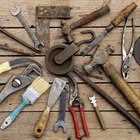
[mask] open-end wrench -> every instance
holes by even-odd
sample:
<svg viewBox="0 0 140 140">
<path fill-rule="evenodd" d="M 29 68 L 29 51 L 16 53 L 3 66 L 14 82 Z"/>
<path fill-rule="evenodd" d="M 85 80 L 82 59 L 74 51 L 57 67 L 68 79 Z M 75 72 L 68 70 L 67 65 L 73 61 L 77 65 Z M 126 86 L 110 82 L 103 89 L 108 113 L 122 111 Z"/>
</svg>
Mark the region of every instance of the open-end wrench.
<svg viewBox="0 0 140 140">
<path fill-rule="evenodd" d="M 35 34 L 31 29 L 28 24 L 25 20 L 21 13 L 21 7 L 17 5 L 14 6 L 15 9 L 11 9 L 10 11 L 13 16 L 16 16 L 26 30 L 30 37 L 34 43 L 35 45 L 35 49 L 39 51 L 41 51 L 41 47 L 44 47 L 44 43 L 42 41 L 38 40 L 38 39 L 35 35 Z"/>
<path fill-rule="evenodd" d="M 65 131 L 66 133 L 67 129 L 65 121 L 65 116 L 66 102 L 67 92 L 66 88 L 64 88 L 61 94 L 60 98 L 59 113 L 58 120 L 55 124 L 54 127 L 54 131 L 57 132 L 59 127 L 61 127 L 63 130 L 64 133 Z"/>
</svg>

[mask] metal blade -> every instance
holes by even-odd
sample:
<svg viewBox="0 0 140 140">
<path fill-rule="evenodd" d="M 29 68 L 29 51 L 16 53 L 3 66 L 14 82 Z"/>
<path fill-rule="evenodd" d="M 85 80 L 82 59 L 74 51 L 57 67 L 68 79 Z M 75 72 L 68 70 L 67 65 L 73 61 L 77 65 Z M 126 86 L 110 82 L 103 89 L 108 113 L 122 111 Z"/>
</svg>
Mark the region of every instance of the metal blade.
<svg viewBox="0 0 140 140">
<path fill-rule="evenodd" d="M 134 56 L 135 60 L 139 66 L 140 64 L 140 38 L 139 36 L 135 43 L 134 50 Z"/>
<path fill-rule="evenodd" d="M 59 97 L 63 90 L 66 84 L 67 83 L 63 80 L 58 78 L 55 78 L 52 85 L 48 99 L 48 107 L 51 108 L 52 108 L 52 107 L 55 103 Z"/>
</svg>

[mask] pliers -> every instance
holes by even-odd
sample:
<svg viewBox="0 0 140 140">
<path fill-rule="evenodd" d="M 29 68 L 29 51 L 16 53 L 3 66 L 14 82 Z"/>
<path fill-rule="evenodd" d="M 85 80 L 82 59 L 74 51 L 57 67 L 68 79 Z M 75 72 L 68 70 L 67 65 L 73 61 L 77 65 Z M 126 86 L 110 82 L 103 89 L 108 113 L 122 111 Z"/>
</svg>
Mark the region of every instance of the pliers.
<svg viewBox="0 0 140 140">
<path fill-rule="evenodd" d="M 132 17 L 131 21 L 132 19 L 132 40 L 130 49 L 127 55 L 126 52 L 126 51 L 124 47 L 125 41 L 124 37 L 125 39 L 125 32 L 128 19 L 126 19 L 123 31 L 122 38 L 122 57 L 123 59 L 121 71 L 122 71 L 122 75 L 125 81 L 126 79 L 126 82 L 129 76 L 130 61 L 131 58 L 133 53 L 135 41 L 135 36 L 134 35 L 135 31 L 134 20 Z"/>
<path fill-rule="evenodd" d="M 81 98 L 79 97 L 78 92 L 78 87 L 76 81 L 73 76 L 72 73 L 68 73 L 67 75 L 68 75 L 71 81 L 70 80 L 70 90 L 71 88 L 70 95 L 69 106 L 69 110 L 71 113 L 74 123 L 75 130 L 75 134 L 77 139 L 81 139 L 83 136 L 80 135 L 79 130 L 78 122 L 76 116 L 76 112 L 75 114 L 74 107 L 77 106 L 78 106 L 80 111 L 81 119 L 83 126 L 83 127 L 85 134 L 84 136 L 88 136 L 89 134 L 85 118 L 84 111 L 84 104 Z M 74 87 L 72 91 L 72 87 L 71 89 L 72 86 Z M 73 85 L 71 86 L 71 83 Z"/>
</svg>

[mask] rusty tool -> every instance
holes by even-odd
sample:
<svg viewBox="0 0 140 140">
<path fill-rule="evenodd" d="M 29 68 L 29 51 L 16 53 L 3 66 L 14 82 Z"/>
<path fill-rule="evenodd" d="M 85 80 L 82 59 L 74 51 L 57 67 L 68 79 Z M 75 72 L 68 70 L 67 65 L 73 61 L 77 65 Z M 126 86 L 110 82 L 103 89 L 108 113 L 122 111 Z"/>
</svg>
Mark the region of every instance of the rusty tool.
<svg viewBox="0 0 140 140">
<path fill-rule="evenodd" d="M 83 127 L 85 134 L 84 136 L 89 136 L 89 134 L 85 118 L 84 111 L 84 104 L 82 100 L 78 94 L 79 92 L 78 87 L 76 81 L 73 76 L 72 73 L 69 73 L 67 74 L 70 79 L 70 89 L 73 91 L 70 91 L 70 97 L 69 106 L 69 110 L 71 113 L 74 123 L 75 130 L 75 134 L 77 139 L 81 139 L 83 136 L 80 135 L 79 130 L 78 122 L 76 116 L 76 114 L 74 110 L 74 107 L 77 106 L 79 107 L 80 111 L 81 118 Z M 73 85 L 73 90 L 72 88 Z"/>
<path fill-rule="evenodd" d="M 4 33 L 6 35 L 19 43 L 23 45 L 29 49 L 33 51 L 38 53 L 38 51 L 29 44 L 25 42 L 19 38 L 15 36 L 6 30 L 4 29 L 0 26 L 0 32 Z"/>
<path fill-rule="evenodd" d="M 75 69 L 74 68 L 74 72 L 84 81 L 91 87 L 99 94 L 108 102 L 115 108 L 125 117 L 138 128 L 139 132 L 140 130 L 140 122 L 136 119 L 129 113 L 128 114 L 127 110 L 124 109 L 126 108 L 124 108 L 118 103 L 110 96 L 103 90 L 98 86 L 91 80 L 86 76 L 82 74 L 82 73 Z"/>
<path fill-rule="evenodd" d="M 131 19 L 132 25 L 132 40 L 130 49 L 127 55 L 127 52 L 126 54 L 125 45 L 125 32 L 127 25 L 128 19 L 126 19 L 122 35 L 122 60 L 123 60 L 121 69 L 122 75 L 125 81 L 126 79 L 126 82 L 129 76 L 130 62 L 133 52 L 134 48 L 135 40 L 135 32 L 134 19 L 133 18 Z"/>
<path fill-rule="evenodd" d="M 88 66 L 85 66 L 84 67 L 85 71 L 89 73 L 90 72 L 93 70 L 93 65 L 101 65 L 105 72 L 112 81 L 117 88 L 127 99 L 137 112 L 140 116 L 140 99 L 139 97 L 129 85 L 122 77 L 120 74 L 112 64 L 108 61 L 109 59 L 109 55 L 114 51 L 113 47 L 109 46 L 108 46 L 106 50 L 100 50 L 96 52 L 93 58 Z M 88 70 L 87 68 L 88 67 Z"/>
<path fill-rule="evenodd" d="M 106 35 L 116 27 L 126 18 L 135 10 L 138 5 L 134 2 L 131 3 L 131 4 L 127 6 L 118 14 L 116 18 L 112 20 L 110 25 L 106 27 L 104 31 L 99 35 L 95 38 L 96 39 L 92 41 L 88 47 L 84 48 L 82 52 L 80 53 L 83 55 L 85 55 L 89 53 L 93 48 L 94 47 L 100 42 L 101 42 Z"/>
<path fill-rule="evenodd" d="M 71 34 L 72 31 L 77 28 L 82 27 L 82 26 L 87 24 L 90 23 L 90 22 L 95 20 L 105 15 L 110 12 L 110 9 L 108 5 L 104 5 L 106 6 L 100 8 L 100 9 L 97 10 L 92 12 L 93 13 L 88 14 L 84 17 L 74 22 L 70 25 L 69 25 L 66 23 L 62 21 L 62 27 L 61 31 L 64 35 L 67 41 L 67 43 L 70 43 L 74 41 L 74 39 L 72 35 Z"/>
<path fill-rule="evenodd" d="M 107 6 L 104 7 L 92 13 L 81 19 L 76 22 L 75 22 L 71 25 L 70 26 L 65 23 L 62 23 L 63 27 L 62 28 L 62 32 L 64 35 L 67 41 L 68 45 L 64 45 L 64 44 L 54 46 L 46 52 L 46 55 L 45 60 L 47 69 L 53 73 L 58 75 L 62 75 L 67 73 L 72 69 L 73 65 L 73 57 L 75 53 L 79 51 L 79 46 L 84 43 L 90 43 L 95 37 L 95 36 L 94 32 L 90 30 L 82 33 L 90 33 L 92 36 L 92 38 L 88 40 L 80 41 L 79 43 L 75 43 L 75 40 L 71 39 L 73 40 L 69 39 L 71 38 L 70 32 L 71 30 L 70 28 L 76 29 L 74 28 L 79 27 L 88 23 L 100 17 L 106 13 L 109 12 L 109 7 Z"/>
<path fill-rule="evenodd" d="M 139 64 L 140 66 L 140 37 L 138 37 L 135 43 L 134 50 L 134 57 L 138 65 Z"/>
<path fill-rule="evenodd" d="M 45 48 L 44 52 L 48 50 L 50 47 L 50 21 L 53 19 L 69 19 L 71 18 L 70 13 L 70 9 L 72 9 L 68 6 L 37 6 L 36 9 L 36 34 L 39 39 L 44 42 Z"/>
<path fill-rule="evenodd" d="M 106 128 L 104 121 L 98 107 L 97 102 L 95 95 L 94 95 L 91 93 L 90 92 L 88 99 L 89 97 L 89 99 L 95 110 L 95 112 L 100 123 L 102 129 L 105 130 Z"/>
<path fill-rule="evenodd" d="M 21 54 L 32 56 L 36 55 L 34 54 L 36 53 L 31 53 L 22 49 L 16 48 L 15 48 L 8 46 L 7 42 L 6 44 L 2 45 L 4 44 L 0 44 L 0 49 L 6 50 L 14 52 Z"/>
<path fill-rule="evenodd" d="M 73 42 L 69 45 L 68 46 L 63 44 L 59 45 L 57 45 L 51 48 L 46 52 L 45 61 L 46 66 L 48 70 L 57 75 L 62 75 L 68 73 L 73 67 L 73 59 L 74 61 L 73 55 L 79 50 L 79 46 L 84 43 L 90 42 L 95 38 L 94 33 L 94 32 L 90 30 L 86 30 L 86 31 L 80 33 L 87 33 L 91 34 L 92 37 L 91 38 L 87 40 L 83 40 L 77 43 Z"/>
<path fill-rule="evenodd" d="M 24 18 L 21 13 L 21 7 L 17 5 L 14 5 L 14 9 L 11 9 L 10 11 L 13 16 L 16 16 L 25 29 L 28 34 L 33 42 L 36 50 L 40 51 L 40 53 L 43 46 L 44 48 L 44 43 L 37 38 L 35 34 L 32 30 L 29 25 Z"/>
</svg>

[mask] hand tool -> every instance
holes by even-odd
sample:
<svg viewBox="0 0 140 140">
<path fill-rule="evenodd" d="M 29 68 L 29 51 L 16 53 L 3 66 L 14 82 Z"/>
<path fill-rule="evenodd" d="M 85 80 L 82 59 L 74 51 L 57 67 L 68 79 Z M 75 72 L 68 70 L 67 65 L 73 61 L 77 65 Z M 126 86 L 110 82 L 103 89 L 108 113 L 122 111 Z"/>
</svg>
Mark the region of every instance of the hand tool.
<svg viewBox="0 0 140 140">
<path fill-rule="evenodd" d="M 19 38 L 15 36 L 6 30 L 4 29 L 0 26 L 0 32 L 4 33 L 6 35 L 19 43 L 23 45 L 29 49 L 33 51 L 38 53 L 38 51 L 29 44 L 25 42 Z"/>
<path fill-rule="evenodd" d="M 89 53 L 98 43 L 102 41 L 105 36 L 115 28 L 125 19 L 135 10 L 138 5 L 134 2 L 131 3 L 131 4 L 127 6 L 117 15 L 115 19 L 112 20 L 110 25 L 106 27 L 106 29 L 91 42 L 88 47 L 84 48 L 82 52 L 80 53 L 83 55 L 85 55 Z"/>
<path fill-rule="evenodd" d="M 36 50 L 41 51 L 41 48 L 44 47 L 44 43 L 42 41 L 38 40 L 38 39 L 35 35 L 35 34 L 31 29 L 28 24 L 25 20 L 23 16 L 21 14 L 21 7 L 17 5 L 14 6 L 15 9 L 10 10 L 10 11 L 12 15 L 17 17 L 20 22 L 26 30 L 28 34 L 34 43 L 35 47 Z"/>
<path fill-rule="evenodd" d="M 99 94 L 108 102 L 121 113 L 125 117 L 138 128 L 139 132 L 140 130 L 140 122 L 136 119 L 126 110 L 119 104 L 110 96 L 103 90 L 98 86 L 91 80 L 86 76 L 82 74 L 82 73 L 75 69 L 74 68 L 74 72 L 83 80 L 91 87 Z"/>
<path fill-rule="evenodd" d="M 82 27 L 82 26 L 87 24 L 90 23 L 90 22 L 95 20 L 105 15 L 110 12 L 110 9 L 108 5 L 104 5 L 106 6 L 100 8 L 100 9 L 97 10 L 92 12 L 93 13 L 88 14 L 84 17 L 74 22 L 70 25 L 69 25 L 66 23 L 62 21 L 62 27 L 61 31 L 64 35 L 66 39 L 67 43 L 72 43 L 74 40 L 73 36 L 71 34 L 72 31 L 77 28 Z"/>
<path fill-rule="evenodd" d="M 57 132 L 59 127 L 60 127 L 64 130 L 62 131 L 65 132 L 67 131 L 67 127 L 65 121 L 65 113 L 66 109 L 65 111 L 66 107 L 66 102 L 67 94 L 68 92 L 66 88 L 64 88 L 60 96 L 60 101 L 59 110 L 59 114 L 58 119 L 54 126 L 54 131 Z"/>
<path fill-rule="evenodd" d="M 125 81 L 126 79 L 126 82 L 129 76 L 130 61 L 131 58 L 133 53 L 135 41 L 135 34 L 134 36 L 135 32 L 134 19 L 133 18 L 131 19 L 132 23 L 132 40 L 130 49 L 127 55 L 124 45 L 125 45 L 125 32 L 127 25 L 128 19 L 126 19 L 122 35 L 122 58 L 123 60 L 121 69 L 122 75 Z"/>
<path fill-rule="evenodd" d="M 91 105 L 92 103 L 95 110 L 95 112 L 100 123 L 102 129 L 105 130 L 106 128 L 104 121 L 98 107 L 97 102 L 95 95 L 91 94 L 90 93 L 89 97 L 88 97 L 91 103 Z"/>
<path fill-rule="evenodd" d="M 72 18 L 70 16 L 70 9 L 72 9 L 68 6 L 37 6 L 36 9 L 36 33 L 39 39 L 43 41 L 45 46 L 45 51 L 47 51 L 50 47 L 50 31 L 49 29 L 50 25 L 50 21 L 53 19 L 68 19 Z"/>
<path fill-rule="evenodd" d="M 39 119 L 35 126 L 34 131 L 34 136 L 38 138 L 40 138 L 43 134 L 45 130 L 46 126 L 48 122 L 49 117 L 51 109 L 59 97 L 63 90 L 66 84 L 67 83 L 63 80 L 58 78 L 55 78 L 52 85 L 48 99 L 48 101 L 47 106 L 42 114 Z"/>
<path fill-rule="evenodd" d="M 108 61 L 110 52 L 112 52 L 113 48 L 109 46 L 106 50 L 102 50 L 95 52 L 98 54 L 94 55 L 94 60 L 93 60 L 96 65 L 98 65 L 102 66 L 102 67 L 104 71 L 110 79 L 114 84 L 116 87 L 126 98 L 137 112 L 140 116 L 140 99 L 139 97 L 129 85 L 122 77 L 120 74 L 112 64 Z M 92 67 L 91 68 L 92 70 Z M 86 69 L 85 70 L 86 72 Z"/>
<path fill-rule="evenodd" d="M 10 60 L 9 62 L 5 62 L 1 64 L 0 65 L 0 74 L 1 74 L 12 69 L 20 67 L 27 66 L 31 63 L 34 63 L 41 67 L 41 65 L 36 61 L 30 58 L 17 58 L 19 59 Z"/>
<path fill-rule="evenodd" d="M 47 51 L 46 54 L 45 58 L 45 62 L 47 69 L 53 73 L 54 74 L 58 75 L 62 75 L 68 73 L 73 67 L 73 59 L 74 61 L 73 55 L 80 49 L 77 47 L 84 43 L 91 42 L 94 38 L 94 32 L 90 31 L 92 30 L 87 30 L 81 33 L 89 33 L 93 36 L 91 38 L 87 40 L 83 40 L 77 43 L 73 42 L 70 44 L 68 46 L 63 44 L 54 46 Z"/>
<path fill-rule="evenodd" d="M 46 65 L 47 69 L 53 73 L 58 75 L 62 75 L 67 73 L 72 69 L 73 65 L 73 55 L 80 50 L 78 46 L 79 46 L 84 43 L 90 43 L 95 37 L 95 33 L 90 30 L 91 31 L 81 32 L 84 33 L 90 33 L 92 36 L 92 38 L 88 40 L 83 40 L 82 42 L 80 41 L 79 43 L 75 43 L 75 41 L 71 35 L 72 34 L 70 34 L 72 30 L 82 26 L 102 16 L 110 11 L 109 7 L 106 4 L 106 6 L 89 14 L 85 17 L 84 17 L 79 20 L 75 22 L 70 25 L 64 22 L 62 22 L 62 32 L 65 37 L 68 44 L 69 45 L 65 45 L 63 44 L 54 46 L 46 52 L 46 58 L 45 56 Z"/>
<path fill-rule="evenodd" d="M 134 48 L 134 57 L 138 65 L 140 65 L 140 37 L 138 37 L 135 43 Z"/>
<path fill-rule="evenodd" d="M 8 127 L 16 118 L 24 108 L 25 106 L 30 105 L 31 105 L 36 102 L 38 98 L 45 92 L 46 92 L 49 87 L 50 86 L 48 82 L 41 77 L 39 75 L 39 77 L 35 79 L 32 83 L 26 90 L 22 97 L 22 103 L 11 113 L 10 114 L 4 121 L 2 125 L 1 124 L 1 129 L 4 129 Z"/>
<path fill-rule="evenodd" d="M 16 75 L 12 75 L 12 76 L 8 81 L 2 90 L 1 89 L 0 96 L 0 103 L 8 96 L 15 92 L 24 88 L 28 86 L 33 82 L 34 78 L 28 75 L 32 72 L 36 72 L 35 73 L 40 76 L 42 75 L 42 72 L 39 66 L 33 63 L 32 63 L 20 74 Z"/>
<path fill-rule="evenodd" d="M 78 87 L 76 81 L 73 76 L 72 73 L 69 73 L 67 74 L 71 81 L 70 82 L 70 88 L 72 89 L 72 85 L 74 87 L 72 92 L 72 90 L 70 92 L 69 110 L 71 113 L 74 123 L 75 130 L 75 134 L 77 139 L 81 139 L 83 136 L 80 135 L 79 130 L 78 122 L 76 116 L 76 114 L 74 110 L 74 106 L 77 105 L 79 107 L 82 123 L 85 134 L 85 136 L 87 136 L 88 138 L 89 134 L 85 118 L 84 111 L 84 104 L 81 98 L 79 97 L 78 92 L 79 92 Z"/>
<path fill-rule="evenodd" d="M 14 52 L 21 54 L 32 56 L 36 55 L 34 54 L 36 53 L 31 53 L 22 49 L 16 48 L 11 47 L 7 45 L 7 42 L 6 44 L 2 45 L 4 44 L 0 44 L 0 49 L 2 49 Z"/>
</svg>

